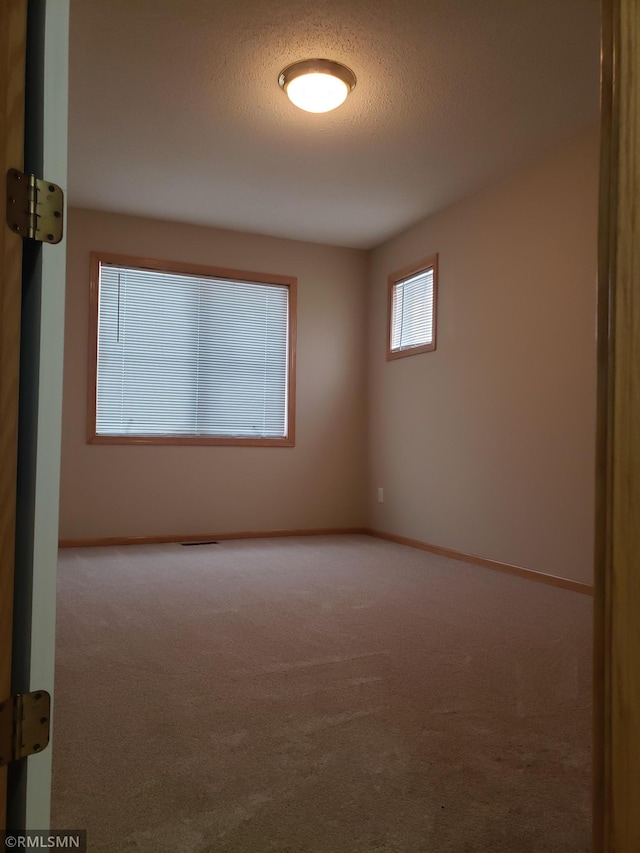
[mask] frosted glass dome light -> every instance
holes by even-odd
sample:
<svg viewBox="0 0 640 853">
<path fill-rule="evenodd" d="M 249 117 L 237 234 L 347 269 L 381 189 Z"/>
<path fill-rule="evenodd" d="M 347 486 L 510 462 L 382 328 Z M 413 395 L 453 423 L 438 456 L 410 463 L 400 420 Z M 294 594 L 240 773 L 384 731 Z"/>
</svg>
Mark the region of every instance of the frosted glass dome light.
<svg viewBox="0 0 640 853">
<path fill-rule="evenodd" d="M 308 112 L 323 113 L 335 109 L 343 103 L 356 83 L 355 74 L 345 66 L 333 61 L 322 59 L 313 59 L 295 63 L 286 67 L 279 75 L 279 84 L 294 105 Z"/>
</svg>

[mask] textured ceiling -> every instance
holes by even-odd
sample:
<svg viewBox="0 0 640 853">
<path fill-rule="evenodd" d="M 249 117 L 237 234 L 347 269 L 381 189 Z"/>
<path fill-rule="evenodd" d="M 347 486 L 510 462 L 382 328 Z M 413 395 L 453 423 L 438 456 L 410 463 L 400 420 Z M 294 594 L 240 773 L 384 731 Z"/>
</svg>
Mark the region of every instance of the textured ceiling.
<svg viewBox="0 0 640 853">
<path fill-rule="evenodd" d="M 485 185 L 500 173 L 538 155 L 598 117 L 599 3 L 593 0 L 255 0 L 72 0 L 71 43 L 69 197 L 74 205 L 368 249 L 452 201 Z M 359 82 L 345 104 L 333 113 L 314 115 L 295 109 L 277 85 L 278 72 L 291 61 L 318 56 L 341 61 L 354 70 Z"/>
</svg>

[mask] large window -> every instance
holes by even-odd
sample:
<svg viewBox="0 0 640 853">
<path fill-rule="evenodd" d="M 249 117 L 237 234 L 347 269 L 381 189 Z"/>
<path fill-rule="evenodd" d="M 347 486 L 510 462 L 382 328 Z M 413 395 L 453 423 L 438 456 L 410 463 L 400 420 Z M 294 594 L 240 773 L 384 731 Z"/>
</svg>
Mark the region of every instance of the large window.
<svg viewBox="0 0 640 853">
<path fill-rule="evenodd" d="M 436 346 L 437 261 L 437 254 L 417 264 L 406 268 L 389 276 L 387 360 L 435 350 Z"/>
<path fill-rule="evenodd" d="M 291 278 L 200 267 L 93 253 L 92 260 L 92 357 L 90 367 L 90 408 L 89 441 L 107 443 L 293 445 L 296 280 Z"/>
</svg>

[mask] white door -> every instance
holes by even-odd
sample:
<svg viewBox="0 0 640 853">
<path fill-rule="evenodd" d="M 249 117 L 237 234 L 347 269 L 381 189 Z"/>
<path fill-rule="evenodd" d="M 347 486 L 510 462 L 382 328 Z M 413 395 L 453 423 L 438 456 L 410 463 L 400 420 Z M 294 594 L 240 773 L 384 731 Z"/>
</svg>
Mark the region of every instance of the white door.
<svg viewBox="0 0 640 853">
<path fill-rule="evenodd" d="M 66 241 L 53 245 L 24 244 L 25 270 L 23 285 L 18 468 L 18 482 L 13 659 L 13 690 L 18 692 L 42 689 L 54 693 L 55 613 L 61 425 Z M 28 9 L 25 170 L 61 186 L 66 194 L 69 0 L 29 0 Z M 20 763 L 15 772 L 9 820 L 16 828 L 49 829 L 52 747 Z"/>
</svg>

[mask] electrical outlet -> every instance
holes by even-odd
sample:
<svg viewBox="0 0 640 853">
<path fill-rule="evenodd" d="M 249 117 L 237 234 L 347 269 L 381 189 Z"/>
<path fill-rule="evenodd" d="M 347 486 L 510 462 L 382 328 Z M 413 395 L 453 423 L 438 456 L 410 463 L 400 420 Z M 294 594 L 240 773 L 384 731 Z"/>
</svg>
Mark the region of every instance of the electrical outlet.
<svg viewBox="0 0 640 853">
<path fill-rule="evenodd" d="M 384 501 L 384 490 L 382 487 L 378 487 L 378 503 L 383 503 Z"/>
</svg>

